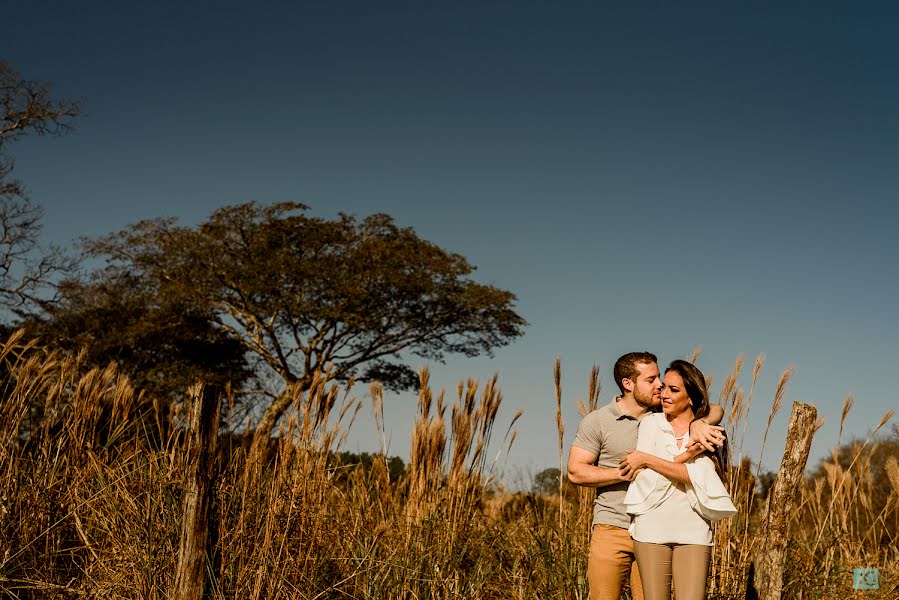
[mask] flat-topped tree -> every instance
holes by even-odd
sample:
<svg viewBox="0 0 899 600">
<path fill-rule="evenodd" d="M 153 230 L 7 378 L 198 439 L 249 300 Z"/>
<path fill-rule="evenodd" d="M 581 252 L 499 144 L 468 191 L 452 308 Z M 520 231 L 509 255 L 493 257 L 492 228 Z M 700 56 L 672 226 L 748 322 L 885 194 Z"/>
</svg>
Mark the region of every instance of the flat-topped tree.
<svg viewBox="0 0 899 600">
<path fill-rule="evenodd" d="M 156 398 L 172 401 L 184 400 L 186 391 L 198 378 L 213 386 L 229 383 L 239 387 L 252 380 L 252 374 L 243 345 L 217 324 L 208 311 L 179 298 L 164 297 L 158 293 L 158 287 L 140 276 L 119 271 L 114 275 L 101 271 L 83 281 L 67 280 L 59 286 L 58 301 L 46 308 L 40 317 L 21 321 L 28 333 L 50 346 L 81 354 L 85 366 L 102 368 L 114 360 L 135 386 Z"/>
<path fill-rule="evenodd" d="M 150 283 L 161 296 L 187 302 L 203 310 L 289 386 L 309 387 L 315 371 L 330 369 L 337 379 L 378 380 L 394 390 L 414 387 L 418 376 L 403 359 L 414 356 L 441 361 L 448 354 L 476 355 L 487 353 L 521 335 L 526 322 L 514 311 L 515 294 L 493 286 L 477 283 L 469 277 L 474 268 L 465 258 L 418 237 L 411 228 L 398 227 L 389 215 L 377 214 L 360 220 L 344 214 L 332 220 L 308 216 L 305 205 L 289 202 L 265 206 L 249 203 L 221 208 L 197 227 L 185 227 L 170 219 L 146 220 L 115 234 L 87 243 L 91 254 L 107 257 L 106 277 L 137 276 Z M 290 403 L 289 394 L 280 394 L 263 410 L 256 433 L 267 437 Z"/>
</svg>

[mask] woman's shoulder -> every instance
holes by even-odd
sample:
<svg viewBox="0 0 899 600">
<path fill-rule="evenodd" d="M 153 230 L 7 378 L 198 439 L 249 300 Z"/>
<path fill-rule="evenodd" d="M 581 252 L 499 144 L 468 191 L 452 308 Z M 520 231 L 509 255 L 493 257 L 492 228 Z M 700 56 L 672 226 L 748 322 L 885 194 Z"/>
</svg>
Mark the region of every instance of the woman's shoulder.
<svg viewBox="0 0 899 600">
<path fill-rule="evenodd" d="M 640 425 L 640 429 L 658 429 L 663 430 L 667 424 L 667 420 L 664 413 L 648 413 L 641 418 Z"/>
<path fill-rule="evenodd" d="M 668 437 L 666 434 L 666 428 L 671 428 L 663 414 L 652 413 L 644 416 L 641 420 L 638 432 L 639 438 L 647 441 L 651 440 L 655 443 L 661 443 Z"/>
</svg>

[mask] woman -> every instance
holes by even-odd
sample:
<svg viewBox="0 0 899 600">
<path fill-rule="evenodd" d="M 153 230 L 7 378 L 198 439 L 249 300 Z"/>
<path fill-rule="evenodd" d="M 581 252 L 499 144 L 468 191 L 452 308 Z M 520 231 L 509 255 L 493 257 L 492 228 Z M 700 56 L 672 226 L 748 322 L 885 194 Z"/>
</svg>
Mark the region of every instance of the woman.
<svg viewBox="0 0 899 600">
<path fill-rule="evenodd" d="M 675 463 L 672 459 L 689 447 L 689 423 L 707 416 L 709 409 L 708 395 L 703 375 L 692 363 L 675 359 L 666 370 L 661 395 L 663 412 L 645 416 L 640 422 L 637 447 L 622 463 L 622 473 L 627 476 L 637 475 L 628 490 L 624 502 L 633 519 L 630 528 L 646 600 L 669 600 L 672 577 L 677 600 L 704 600 L 712 540 L 710 521 L 731 517 L 736 510 L 721 480 L 721 467 L 727 464 L 725 455 L 718 467 L 710 456 L 701 455 L 682 464 Z"/>
</svg>

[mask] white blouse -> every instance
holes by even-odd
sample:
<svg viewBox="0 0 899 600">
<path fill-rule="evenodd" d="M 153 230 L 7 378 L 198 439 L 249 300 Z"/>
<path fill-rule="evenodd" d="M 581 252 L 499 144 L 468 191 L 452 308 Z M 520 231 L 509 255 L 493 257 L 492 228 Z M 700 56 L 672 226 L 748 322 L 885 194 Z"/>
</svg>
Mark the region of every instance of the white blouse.
<svg viewBox="0 0 899 600">
<path fill-rule="evenodd" d="M 634 515 L 630 530 L 633 539 L 644 542 L 712 545 L 710 521 L 731 517 L 737 512 L 726 489 L 715 471 L 714 463 L 707 456 L 700 456 L 685 462 L 690 480 L 690 484 L 681 484 L 673 481 L 648 468 L 641 470 L 629 487 L 624 502 L 628 513 Z M 683 452 L 689 444 L 689 436 L 683 442 L 683 448 L 678 448 L 673 429 L 663 413 L 648 414 L 641 419 L 636 449 L 670 461 Z"/>
</svg>

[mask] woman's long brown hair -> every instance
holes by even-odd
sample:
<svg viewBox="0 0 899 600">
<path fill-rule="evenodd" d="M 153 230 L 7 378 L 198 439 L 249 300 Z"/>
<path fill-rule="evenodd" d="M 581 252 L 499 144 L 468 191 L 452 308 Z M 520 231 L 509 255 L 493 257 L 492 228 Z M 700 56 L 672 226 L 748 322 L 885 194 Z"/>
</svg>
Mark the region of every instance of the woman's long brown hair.
<svg viewBox="0 0 899 600">
<path fill-rule="evenodd" d="M 684 389 L 690 399 L 695 421 L 708 416 L 710 412 L 710 407 L 708 399 L 708 390 L 705 379 L 701 371 L 690 362 L 682 360 L 675 360 L 670 363 L 665 372 L 667 374 L 670 370 L 676 373 L 683 379 Z M 725 435 L 724 444 L 713 453 L 709 455 L 715 465 L 716 471 L 727 487 L 727 467 L 729 459 L 729 453 L 727 439 Z"/>
</svg>

